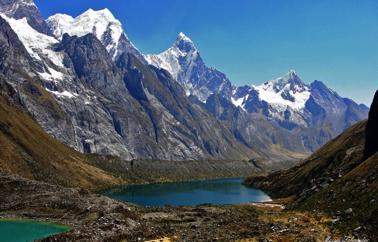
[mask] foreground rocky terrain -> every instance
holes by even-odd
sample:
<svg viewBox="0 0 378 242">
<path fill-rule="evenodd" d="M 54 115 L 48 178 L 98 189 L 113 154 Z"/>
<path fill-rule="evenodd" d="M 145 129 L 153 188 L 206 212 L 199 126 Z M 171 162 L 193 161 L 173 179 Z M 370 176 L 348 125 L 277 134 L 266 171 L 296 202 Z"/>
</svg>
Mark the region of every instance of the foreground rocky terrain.
<svg viewBox="0 0 378 242">
<path fill-rule="evenodd" d="M 290 240 L 303 241 L 323 241 L 327 238 L 340 238 L 338 232 L 332 229 L 332 222 L 328 217 L 318 214 L 282 210 L 282 207 L 274 204 L 258 205 L 249 204 L 220 206 L 204 205 L 193 207 L 173 207 L 145 208 L 123 203 L 95 194 L 83 189 L 76 190 L 34 181 L 21 178 L 17 176 L 0 172 L 0 218 L 32 219 L 68 225 L 72 228 L 69 232 L 59 235 L 44 239 L 43 241 L 141 241 L 152 239 L 169 238 L 173 241 L 233 241 L 245 239 L 258 240 L 286 241 Z"/>
</svg>

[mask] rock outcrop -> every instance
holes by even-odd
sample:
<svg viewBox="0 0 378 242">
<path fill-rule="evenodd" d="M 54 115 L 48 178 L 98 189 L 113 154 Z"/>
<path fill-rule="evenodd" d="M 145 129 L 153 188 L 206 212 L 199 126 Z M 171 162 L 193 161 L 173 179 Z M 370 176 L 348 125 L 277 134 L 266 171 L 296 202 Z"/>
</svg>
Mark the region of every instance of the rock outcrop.
<svg viewBox="0 0 378 242">
<path fill-rule="evenodd" d="M 369 117 L 367 124 L 366 131 L 365 149 L 364 152 L 364 159 L 366 159 L 378 152 L 378 91 L 377 91 L 374 98 L 373 102 L 370 108 Z"/>
</svg>

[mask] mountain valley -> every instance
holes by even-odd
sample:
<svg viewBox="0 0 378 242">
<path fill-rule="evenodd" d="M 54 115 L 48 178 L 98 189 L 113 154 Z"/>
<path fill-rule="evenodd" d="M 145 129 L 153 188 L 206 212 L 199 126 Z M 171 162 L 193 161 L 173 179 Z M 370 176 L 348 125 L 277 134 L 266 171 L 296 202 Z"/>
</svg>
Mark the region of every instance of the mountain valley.
<svg viewBox="0 0 378 242">
<path fill-rule="evenodd" d="M 378 241 L 378 183 L 378 90 L 370 108 L 340 95 L 321 81 L 304 82 L 296 71 L 290 70 L 282 76 L 259 84 L 238 86 L 224 73 L 207 65 L 195 42 L 181 31 L 171 47 L 159 54 L 142 53 L 126 32 L 123 24 L 109 9 L 95 10 L 91 8 L 75 17 L 64 13 L 57 13 L 45 19 L 33 0 L 0 0 L 0 220 L 32 220 L 69 226 L 69 231 L 41 239 L 41 241 L 315 241 Z M 241 204 L 202 204 L 194 206 L 172 206 L 167 199 L 162 207 L 137 205 L 104 196 L 104 189 L 122 190 L 122 186 L 176 182 L 189 182 L 221 178 L 244 178 L 243 188 L 253 188 L 267 196 L 266 202 L 252 201 Z M 235 187 L 225 185 L 226 193 L 238 197 Z M 217 187 L 210 184 L 206 191 L 216 197 Z M 153 198 L 147 191 L 142 191 L 140 195 L 146 198 Z M 198 194 L 189 189 L 187 194 Z"/>
</svg>

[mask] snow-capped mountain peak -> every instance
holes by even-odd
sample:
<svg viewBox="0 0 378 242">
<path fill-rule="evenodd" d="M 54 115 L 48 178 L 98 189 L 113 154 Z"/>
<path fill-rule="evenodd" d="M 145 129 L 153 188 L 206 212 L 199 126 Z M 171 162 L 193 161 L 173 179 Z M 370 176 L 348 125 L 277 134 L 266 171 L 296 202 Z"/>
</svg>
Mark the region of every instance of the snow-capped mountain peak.
<svg viewBox="0 0 378 242">
<path fill-rule="evenodd" d="M 286 75 L 264 83 L 264 84 L 257 86 L 252 86 L 259 94 L 259 98 L 264 101 L 277 107 L 281 107 L 281 109 L 286 109 L 288 106 L 294 110 L 300 110 L 304 108 L 307 101 L 311 95 L 310 91 L 310 87 L 304 83 L 296 73 L 294 70 L 290 70 Z"/>
<path fill-rule="evenodd" d="M 287 74 L 288 75 L 292 75 L 290 76 L 297 75 L 295 70 L 294 69 L 290 69 Z"/>
<path fill-rule="evenodd" d="M 182 71 L 182 63 L 187 63 L 187 64 L 191 63 L 196 60 L 198 56 L 198 52 L 194 45 L 193 41 L 188 37 L 184 33 L 180 32 L 177 37 L 174 45 L 165 51 L 159 54 L 155 55 L 145 55 L 145 59 L 146 59 L 148 63 L 155 66 L 166 70 L 177 80 L 179 79 L 179 75 Z"/>
<path fill-rule="evenodd" d="M 96 17 L 101 16 L 109 20 L 110 21 L 118 21 L 111 12 L 108 8 L 101 9 L 99 10 L 95 10 L 91 8 L 90 8 L 81 15 L 81 17 L 86 16 L 94 16 Z"/>
<path fill-rule="evenodd" d="M 15 0 L 9 1 L 10 0 L 4 2 L 7 2 L 9 4 L 13 4 L 13 9 L 15 9 L 19 6 L 29 6 L 36 7 L 36 6 L 33 0 Z"/>
<path fill-rule="evenodd" d="M 182 32 L 180 32 L 177 37 L 177 40 L 181 40 L 189 42 L 192 42 L 192 40 L 186 35 Z"/>
<path fill-rule="evenodd" d="M 188 37 L 182 32 L 180 32 L 177 37 L 174 47 L 178 48 L 181 51 L 185 52 L 196 51 L 196 48 L 192 40 Z"/>
<path fill-rule="evenodd" d="M 280 80 L 282 81 L 280 82 L 288 83 L 292 84 L 303 85 L 304 83 L 301 79 L 297 74 L 295 70 L 290 70 L 282 77 L 277 79 Z"/>
<path fill-rule="evenodd" d="M 51 16 L 47 19 L 48 24 L 52 29 L 54 34 L 57 38 L 61 39 L 64 33 L 67 33 L 72 36 L 83 36 L 89 33 L 93 33 L 100 41 L 105 33 L 110 27 L 111 29 L 114 40 L 118 40 L 123 32 L 122 25 L 113 15 L 108 9 L 105 9 L 96 11 L 92 9 L 89 9 L 83 13 L 75 18 L 65 14 L 58 14 Z"/>
<path fill-rule="evenodd" d="M 97 10 L 89 9 L 80 15 L 74 18 L 71 16 L 64 14 L 56 14 L 48 18 L 47 22 L 51 30 L 56 38 L 61 39 L 65 33 L 66 33 L 72 36 L 76 36 L 80 37 L 90 33 L 94 34 L 104 45 L 113 58 L 114 59 L 124 52 L 129 52 L 139 57 L 142 56 L 132 43 L 128 40 L 127 36 L 124 32 L 121 22 L 113 16 L 109 9 L 106 8 L 101 10 Z"/>
<path fill-rule="evenodd" d="M 297 89 L 303 89 L 306 85 L 297 74 L 294 70 L 291 70 L 283 76 L 267 82 L 262 85 L 269 86 L 276 92 L 278 92 L 280 91 L 284 88 Z"/>
<path fill-rule="evenodd" d="M 186 91 L 187 95 L 194 95 L 202 102 L 206 102 L 207 98 L 214 93 L 220 93 L 228 98 L 231 96 L 232 88 L 230 80 L 222 73 L 213 68 L 207 67 L 200 55 L 200 54 L 192 40 L 188 36 L 181 32 L 180 32 L 177 37 L 174 45 L 162 53 L 155 55 L 152 54 L 144 56 L 148 63 L 155 66 L 166 70 L 183 86 Z"/>
</svg>

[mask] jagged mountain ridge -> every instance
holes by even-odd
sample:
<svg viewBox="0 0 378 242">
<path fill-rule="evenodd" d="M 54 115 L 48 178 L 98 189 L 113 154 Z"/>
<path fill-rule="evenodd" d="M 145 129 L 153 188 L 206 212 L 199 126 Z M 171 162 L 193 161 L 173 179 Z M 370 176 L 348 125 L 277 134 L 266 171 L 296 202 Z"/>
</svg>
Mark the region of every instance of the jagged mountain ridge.
<svg viewBox="0 0 378 242">
<path fill-rule="evenodd" d="M 338 134 L 355 123 L 367 117 L 368 109 L 365 105 L 359 105 L 349 99 L 340 97 L 337 93 L 330 89 L 323 83 L 317 80 L 308 85 L 304 83 L 294 71 L 289 71 L 286 75 L 258 86 L 242 87 L 235 90 L 232 99 L 233 103 L 250 113 L 258 112 L 275 121 L 283 127 L 290 130 L 297 128 L 315 128 L 328 127 L 332 137 Z"/>
<path fill-rule="evenodd" d="M 302 142 L 306 150 L 313 152 L 329 140 L 336 136 L 355 123 L 366 118 L 369 109 L 364 105 L 359 105 L 349 99 L 340 97 L 337 93 L 325 86 L 325 84 L 319 81 L 315 81 L 310 84 L 304 83 L 294 71 L 291 71 L 284 76 L 257 86 L 239 88 L 234 91 L 233 102 L 241 107 L 248 113 L 260 113 L 268 119 L 297 136 L 302 138 Z"/>
<path fill-rule="evenodd" d="M 230 97 L 232 91 L 232 87 L 231 83 L 224 73 L 222 73 L 213 68 L 208 68 L 202 59 L 199 52 L 190 38 L 183 33 L 179 33 L 179 34 L 174 45 L 166 51 L 158 55 L 144 55 L 148 63 L 160 68 L 165 69 L 170 72 L 175 79 L 182 84 L 186 91 L 187 95 L 195 95 L 200 101 L 205 102 L 210 95 L 216 93 L 221 93 L 223 96 Z"/>
<path fill-rule="evenodd" d="M 117 66 L 102 43 L 92 34 L 77 37 L 63 36 L 61 41 L 53 38 L 46 42 L 46 45 L 39 45 L 28 48 L 33 42 L 34 38 L 24 38 L 23 31 L 29 25 L 25 21 L 6 18 L 3 24 L 22 25 L 23 28 L 15 28 L 16 33 L 12 33 L 12 43 L 19 43 L 17 48 L 4 47 L 2 66 L 8 68 L 18 63 L 15 58 L 27 60 L 20 68 L 13 68 L 11 73 L 4 70 L 6 77 L 16 74 L 16 78 L 7 78 L 16 88 L 22 98 L 23 104 L 38 122 L 50 133 L 63 142 L 80 151 L 121 156 L 125 159 L 139 158 L 152 159 L 222 159 L 247 159 L 254 153 L 235 140 L 219 122 L 200 106 L 191 106 L 182 88 L 174 82 L 169 75 L 133 59 L 132 65 Z M 145 85 L 146 77 L 148 81 L 153 82 L 150 87 L 159 87 L 159 92 L 152 93 L 156 90 L 134 89 L 127 83 L 132 82 L 140 86 Z M 170 102 L 170 96 L 179 105 L 170 111 L 166 102 Z M 45 55 L 46 49 L 55 56 L 54 63 Z M 38 33 L 42 39 L 51 38 Z M 143 99 L 135 98 L 143 95 Z M 17 75 L 22 72 L 24 76 Z"/>
<path fill-rule="evenodd" d="M 268 158 L 272 152 L 267 150 L 258 152 L 253 146 L 249 147 L 237 140 L 234 135 L 205 110 L 203 106 L 189 101 L 181 87 L 175 84 L 168 73 L 164 73 L 156 69 L 150 74 L 151 67 L 146 68 L 142 60 L 139 68 L 146 72 L 131 71 L 136 67 L 122 64 L 122 54 L 115 61 L 117 65 L 112 64 L 112 60 L 108 60 L 107 55 L 95 41 L 82 32 L 80 38 L 74 37 L 75 41 L 68 37 L 55 38 L 32 32 L 29 28 L 26 21 L 6 19 L 13 27 L 32 60 L 30 65 L 38 66 L 38 70 L 33 67 L 27 72 L 35 78 L 40 79 L 42 86 L 42 92 L 47 91 L 46 95 L 52 95 L 56 102 L 48 112 L 40 112 L 39 103 L 25 99 L 25 103 L 32 114 L 48 132 L 63 142 L 80 151 L 104 154 L 120 155 L 126 159 L 139 158 L 180 159 L 247 159 L 259 157 Z M 154 80 L 149 86 L 154 87 L 158 81 L 166 84 L 154 95 L 147 95 L 143 81 L 145 75 L 149 76 L 148 81 Z M 109 20 L 110 16 L 107 10 L 94 11 L 89 9 L 84 15 L 106 15 Z M 113 59 L 111 48 L 105 48 Z M 93 68 L 86 66 L 87 61 L 91 61 Z M 37 39 L 45 40 L 42 46 Z M 26 33 L 30 33 L 38 38 L 32 38 Z M 71 46 L 73 41 L 81 46 Z M 177 102 L 177 106 L 172 109 L 173 102 Z M 63 110 L 58 110 L 60 104 Z M 131 70 L 124 70 L 125 66 Z M 169 131 L 162 132 L 163 128 Z M 24 96 L 29 99 L 29 94 Z M 94 36 L 99 39 L 100 35 Z M 159 77 L 157 81 L 155 74 Z M 186 116 L 187 111 L 190 115 Z"/>
<path fill-rule="evenodd" d="M 218 94 L 225 98 L 235 106 L 250 114 L 258 114 L 265 118 L 268 122 L 272 122 L 298 138 L 301 147 L 308 152 L 313 152 L 327 141 L 355 123 L 367 117 L 368 109 L 365 105 L 359 105 L 349 99 L 340 97 L 337 93 L 327 87 L 320 80 L 309 84 L 304 83 L 294 70 L 290 70 L 286 75 L 256 86 L 232 86 L 231 81 L 222 73 L 206 66 L 192 40 L 181 32 L 174 45 L 166 51 L 156 55 L 145 55 L 146 60 L 153 65 L 168 70 L 186 90 L 188 95 L 195 95 L 201 102 L 206 103 L 211 95 Z M 253 120 L 244 118 L 246 122 L 254 122 Z"/>
</svg>

